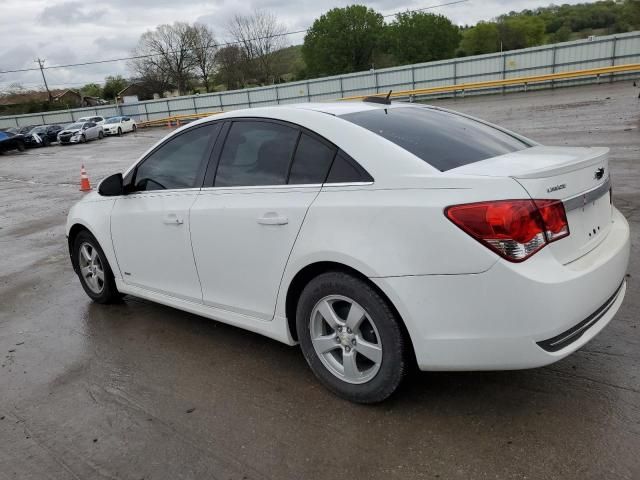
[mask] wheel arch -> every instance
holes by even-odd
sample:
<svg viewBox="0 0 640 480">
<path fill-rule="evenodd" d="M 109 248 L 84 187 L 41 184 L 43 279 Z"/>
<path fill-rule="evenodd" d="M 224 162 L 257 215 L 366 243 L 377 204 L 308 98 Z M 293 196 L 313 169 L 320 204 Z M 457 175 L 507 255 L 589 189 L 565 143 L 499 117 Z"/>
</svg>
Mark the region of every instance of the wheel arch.
<svg viewBox="0 0 640 480">
<path fill-rule="evenodd" d="M 75 240 L 81 231 L 86 231 L 95 237 L 93 233 L 87 226 L 83 224 L 78 222 L 78 223 L 73 224 L 69 230 L 67 238 L 68 242 L 68 248 L 71 262 L 75 272 L 78 273 L 78 267 L 77 260 L 73 254 L 73 248 Z"/>
<path fill-rule="evenodd" d="M 410 350 L 410 358 L 416 363 L 416 359 L 412 339 L 404 320 L 399 311 L 389 297 L 379 286 L 358 270 L 352 267 L 342 263 L 331 261 L 319 261 L 307 265 L 298 271 L 294 276 L 288 286 L 286 295 L 285 306 L 285 313 L 287 321 L 287 325 L 291 338 L 298 342 L 296 327 L 296 311 L 298 300 L 305 286 L 314 278 L 321 274 L 328 272 L 342 272 L 347 273 L 361 280 L 366 283 L 378 293 L 387 303 L 399 320 L 401 328 L 405 337 Z"/>
</svg>

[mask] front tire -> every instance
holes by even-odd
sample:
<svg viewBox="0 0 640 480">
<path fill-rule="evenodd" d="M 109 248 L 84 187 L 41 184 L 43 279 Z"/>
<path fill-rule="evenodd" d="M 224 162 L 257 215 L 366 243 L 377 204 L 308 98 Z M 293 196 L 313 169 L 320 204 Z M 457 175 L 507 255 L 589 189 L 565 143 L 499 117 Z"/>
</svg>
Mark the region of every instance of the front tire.
<svg viewBox="0 0 640 480">
<path fill-rule="evenodd" d="M 352 275 L 341 272 L 327 272 L 313 279 L 302 291 L 296 311 L 296 326 L 298 337 L 305 359 L 316 376 L 325 387 L 342 398 L 359 403 L 375 403 L 385 400 L 398 388 L 408 368 L 408 358 L 404 335 L 398 319 L 385 299 L 366 282 Z"/>
<path fill-rule="evenodd" d="M 102 139 L 104 136 L 104 134 L 101 130 L 98 135 L 98 139 Z"/>
<path fill-rule="evenodd" d="M 119 126 L 117 133 L 118 138 L 119 137 L 122 136 L 122 130 Z"/>
<path fill-rule="evenodd" d="M 73 249 L 73 257 L 74 265 L 83 288 L 87 294 L 93 301 L 103 304 L 115 303 L 121 299 L 121 295 L 118 291 L 116 286 L 114 277 L 105 255 L 95 237 L 87 231 L 81 231 L 74 240 Z"/>
</svg>

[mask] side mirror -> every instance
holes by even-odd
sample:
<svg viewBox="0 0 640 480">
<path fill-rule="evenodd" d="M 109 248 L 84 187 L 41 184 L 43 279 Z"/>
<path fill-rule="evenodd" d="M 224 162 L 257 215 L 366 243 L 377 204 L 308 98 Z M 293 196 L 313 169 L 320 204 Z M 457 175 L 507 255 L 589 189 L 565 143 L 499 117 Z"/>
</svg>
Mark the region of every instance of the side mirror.
<svg viewBox="0 0 640 480">
<path fill-rule="evenodd" d="M 102 196 L 119 196 L 124 194 L 123 182 L 123 178 L 122 173 L 117 173 L 106 178 L 101 182 L 98 188 L 98 193 Z"/>
</svg>

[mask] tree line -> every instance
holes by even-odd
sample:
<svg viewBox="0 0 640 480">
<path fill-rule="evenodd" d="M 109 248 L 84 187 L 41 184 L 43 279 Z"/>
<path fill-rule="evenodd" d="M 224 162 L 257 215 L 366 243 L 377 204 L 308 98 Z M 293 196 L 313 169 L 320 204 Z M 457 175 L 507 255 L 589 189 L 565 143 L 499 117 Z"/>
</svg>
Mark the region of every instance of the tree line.
<svg viewBox="0 0 640 480">
<path fill-rule="evenodd" d="M 606 34 L 630 31 L 640 27 L 640 0 L 604 0 L 599 2 L 544 7 L 505 14 L 491 21 L 480 22 L 474 26 L 458 26 L 442 15 L 418 11 L 398 13 L 388 22 L 381 13 L 362 5 L 355 5 L 332 9 L 317 18 L 307 31 L 302 45 L 288 48 L 285 25 L 272 13 L 260 10 L 248 15 L 235 15 L 224 32 L 231 41 L 224 45 L 218 44 L 212 31 L 205 25 L 176 23 L 172 25 L 162 25 L 143 35 L 133 55 L 146 57 L 131 62 L 130 68 L 137 79 L 159 91 L 173 88 L 182 93 L 191 92 L 196 84 L 206 92 L 221 86 L 230 89 L 338 74 L 523 48 L 585 37 L 592 34 Z"/>
</svg>

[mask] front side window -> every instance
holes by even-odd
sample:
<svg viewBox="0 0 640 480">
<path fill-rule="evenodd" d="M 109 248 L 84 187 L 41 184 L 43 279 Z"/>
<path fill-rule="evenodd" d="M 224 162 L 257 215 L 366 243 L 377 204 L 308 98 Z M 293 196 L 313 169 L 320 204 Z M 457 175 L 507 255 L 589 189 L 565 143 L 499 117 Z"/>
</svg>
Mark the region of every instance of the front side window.
<svg viewBox="0 0 640 480">
<path fill-rule="evenodd" d="M 141 191 L 190 188 L 194 188 L 202 165 L 209 150 L 210 140 L 217 134 L 220 127 L 220 123 L 194 128 L 171 139 L 150 154 L 136 170 L 134 182 L 134 190 Z"/>
<path fill-rule="evenodd" d="M 417 107 L 399 107 L 386 109 L 375 109 L 341 115 L 342 118 L 367 129 L 398 145 L 437 169 L 443 171 L 527 148 L 532 145 L 501 130 L 458 114 L 429 108 Z"/>
<path fill-rule="evenodd" d="M 287 173 L 299 133 L 297 129 L 280 124 L 262 121 L 235 121 L 231 126 L 221 153 L 214 184 L 217 187 L 245 186 L 282 185 L 286 183 Z"/>
</svg>

